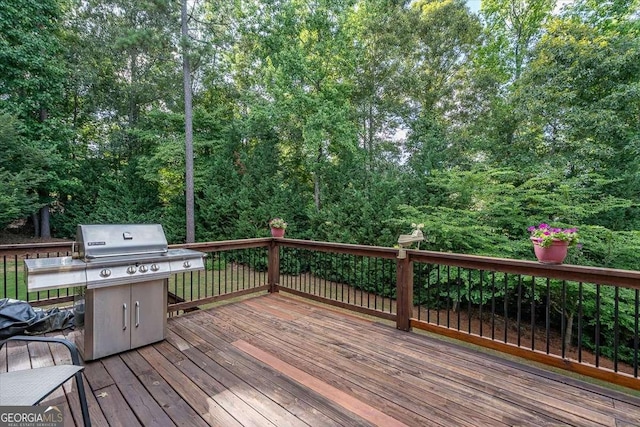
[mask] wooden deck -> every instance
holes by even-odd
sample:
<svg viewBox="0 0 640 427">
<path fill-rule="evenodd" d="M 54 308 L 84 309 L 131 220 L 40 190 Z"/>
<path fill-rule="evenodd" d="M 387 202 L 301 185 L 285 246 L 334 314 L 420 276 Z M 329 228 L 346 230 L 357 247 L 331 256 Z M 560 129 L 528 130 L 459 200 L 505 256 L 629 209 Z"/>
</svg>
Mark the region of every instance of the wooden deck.
<svg viewBox="0 0 640 427">
<path fill-rule="evenodd" d="M 166 341 L 86 364 L 86 385 L 90 386 L 89 405 L 94 425 L 130 426 L 206 426 L 373 426 L 636 426 L 640 425 L 640 398 L 631 396 L 418 334 L 398 331 L 393 327 L 281 295 L 267 295 L 169 319 L 168 337 Z M 66 358 L 64 350 L 40 344 L 11 345 L 0 353 L 0 370 L 59 363 Z M 59 391 L 42 404 L 61 405 L 68 426 L 81 417 L 73 382 L 65 384 L 67 396 Z"/>
</svg>

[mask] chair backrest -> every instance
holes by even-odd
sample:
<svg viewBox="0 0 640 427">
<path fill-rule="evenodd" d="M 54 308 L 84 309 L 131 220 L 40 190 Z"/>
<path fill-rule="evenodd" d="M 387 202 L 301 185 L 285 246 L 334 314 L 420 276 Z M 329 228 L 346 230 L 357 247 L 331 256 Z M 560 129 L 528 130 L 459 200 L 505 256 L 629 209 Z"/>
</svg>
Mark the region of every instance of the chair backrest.
<svg viewBox="0 0 640 427">
<path fill-rule="evenodd" d="M 41 342 L 65 345 L 71 354 L 72 365 L 65 364 L 38 368 L 13 371 L 0 373 L 0 406 L 31 406 L 39 403 L 55 390 L 74 376 L 80 401 L 84 425 L 88 427 L 91 425 L 82 376 L 83 368 L 76 345 L 66 339 L 51 337 L 19 336 L 12 336 L 0 342 L 0 348 L 6 343 L 10 341 Z"/>
</svg>

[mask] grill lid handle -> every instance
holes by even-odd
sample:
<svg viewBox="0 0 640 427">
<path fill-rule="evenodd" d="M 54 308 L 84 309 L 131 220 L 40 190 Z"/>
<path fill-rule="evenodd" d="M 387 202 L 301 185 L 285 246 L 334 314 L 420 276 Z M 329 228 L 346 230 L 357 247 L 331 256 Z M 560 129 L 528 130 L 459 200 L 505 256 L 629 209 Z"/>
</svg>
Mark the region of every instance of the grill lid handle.
<svg viewBox="0 0 640 427">
<path fill-rule="evenodd" d="M 123 239 L 126 240 L 132 240 L 133 238 L 132 234 L 129 232 L 123 232 Z"/>
</svg>

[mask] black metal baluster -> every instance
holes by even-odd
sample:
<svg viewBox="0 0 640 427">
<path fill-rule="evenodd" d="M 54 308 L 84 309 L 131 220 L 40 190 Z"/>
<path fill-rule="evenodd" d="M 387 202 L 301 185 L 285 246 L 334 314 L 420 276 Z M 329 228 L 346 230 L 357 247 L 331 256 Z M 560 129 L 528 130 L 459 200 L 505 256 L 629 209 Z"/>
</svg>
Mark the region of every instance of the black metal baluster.
<svg viewBox="0 0 640 427">
<path fill-rule="evenodd" d="M 446 292 L 447 290 L 446 305 L 447 321 L 446 325 L 448 329 L 450 326 L 450 309 L 451 311 L 450 304 L 451 299 L 450 296 L 451 277 L 450 274 L 450 267 L 451 266 L 447 265 L 447 271 L 446 273 L 447 277 L 447 281 Z"/>
<path fill-rule="evenodd" d="M 182 296 L 181 294 L 182 299 L 186 301 L 186 273 L 184 272 L 183 271 L 181 275 L 182 277 Z"/>
<path fill-rule="evenodd" d="M 326 258 L 327 254 L 323 252 L 322 257 L 322 264 L 324 272 L 323 274 L 324 278 L 324 296 L 326 299 L 327 295 L 327 273 L 328 269 L 326 268 L 327 264 Z"/>
<path fill-rule="evenodd" d="M 562 303 L 561 326 L 561 355 L 564 360 L 566 353 L 566 337 L 568 332 L 566 331 L 567 327 L 567 321 L 566 323 L 567 313 L 567 303 L 566 299 L 567 289 L 566 281 L 564 279 L 562 282 Z"/>
<path fill-rule="evenodd" d="M 614 290 L 615 295 L 614 298 L 614 372 L 618 372 L 619 352 L 619 288 L 617 285 Z"/>
<path fill-rule="evenodd" d="M 504 289 L 504 300 L 503 305 L 504 305 L 503 309 L 504 311 L 503 315 L 504 319 L 504 342 L 507 343 L 508 341 L 508 294 L 508 276 L 505 272 Z"/>
<path fill-rule="evenodd" d="M 367 308 L 370 308 L 370 295 L 372 287 L 372 283 L 371 277 L 372 271 L 371 266 L 371 262 L 372 258 L 368 256 L 367 261 L 367 272 L 368 276 L 367 297 Z M 376 258 L 373 259 L 376 260 Z"/>
<path fill-rule="evenodd" d="M 600 289 L 601 285 L 596 283 L 596 315 L 595 338 L 595 363 L 596 367 L 600 367 L 600 359 L 599 361 L 600 353 Z"/>
<path fill-rule="evenodd" d="M 385 270 L 385 266 L 386 264 L 384 258 L 382 261 L 382 271 L 383 283 L 386 283 L 387 278 L 386 277 Z M 382 298 L 381 299 L 381 311 L 385 312 L 384 311 L 384 286 L 383 284 L 383 288 L 380 293 Z M 378 291 L 376 294 L 376 299 L 378 296 Z"/>
<path fill-rule="evenodd" d="M 300 291 L 304 291 L 303 288 L 303 279 L 301 274 L 298 274 L 294 276 L 295 286 L 294 284 L 294 289 L 296 289 Z M 303 250 L 302 250 L 299 251 L 300 255 L 301 256 L 304 251 Z"/>
<path fill-rule="evenodd" d="M 521 328 L 522 306 L 522 278 L 521 274 L 518 278 L 518 283 L 517 306 L 517 346 L 520 347 L 521 345 Z"/>
<path fill-rule="evenodd" d="M 256 251 L 252 251 L 252 264 L 249 264 L 253 270 L 252 274 L 253 278 L 253 287 L 258 286 L 258 284 L 263 284 L 266 282 L 265 277 L 265 272 L 259 271 L 257 267 L 259 265 L 256 261 L 256 257 L 261 259 L 262 255 L 257 253 L 258 249 L 254 250 Z"/>
<path fill-rule="evenodd" d="M 437 266 L 436 283 L 436 296 L 435 300 L 436 306 L 436 324 L 440 326 L 440 302 L 441 280 L 441 276 L 440 272 L 441 270 L 441 266 L 439 265 Z"/>
<path fill-rule="evenodd" d="M 530 322 L 531 322 L 530 326 L 531 330 L 531 350 L 535 350 L 535 331 L 536 327 L 535 322 L 535 315 L 536 307 L 535 303 L 536 299 L 535 297 L 536 287 L 535 288 L 536 281 L 534 277 L 532 277 L 531 284 L 531 317 Z"/>
<path fill-rule="evenodd" d="M 208 297 L 208 290 L 209 286 L 208 279 L 208 270 L 209 262 L 212 258 L 212 253 L 208 252 L 206 257 L 204 261 L 205 265 L 204 275 L 205 287 L 205 293 L 204 298 Z"/>
<path fill-rule="evenodd" d="M 472 323 L 471 319 L 472 315 L 472 303 L 471 298 L 472 278 L 472 274 L 471 270 L 468 270 L 468 276 L 467 297 L 468 302 L 467 305 L 468 305 L 467 309 L 468 309 L 467 313 L 468 327 L 467 332 L 471 334 L 472 328 Z"/>
<path fill-rule="evenodd" d="M 366 282 L 365 274 L 364 269 L 364 256 L 357 257 L 359 265 L 357 277 L 359 278 L 357 282 L 358 283 L 358 287 L 354 289 L 354 305 L 358 305 L 358 306 L 363 307 L 363 296 L 362 292 Z M 360 303 L 358 304 L 358 291 L 360 291 Z"/>
<path fill-rule="evenodd" d="M 639 339 L 639 326 L 640 304 L 640 290 L 636 289 L 635 292 L 635 298 L 634 300 L 635 304 L 634 311 L 635 309 L 634 336 L 634 350 L 633 363 L 634 377 L 638 379 L 638 361 Z"/>
<path fill-rule="evenodd" d="M 313 294 L 315 295 L 319 295 L 319 287 L 317 283 L 318 278 L 316 274 L 314 274 L 312 267 L 311 269 L 311 264 L 312 263 L 308 262 L 309 266 L 309 270 L 308 274 L 309 274 L 313 281 Z M 312 259 L 312 255 L 310 252 L 307 257 L 308 259 Z M 300 267 L 300 270 L 298 274 L 302 274 L 302 270 Z"/>
<path fill-rule="evenodd" d="M 16 299 L 20 300 L 18 282 L 17 266 L 18 260 L 18 256 L 14 255 L 14 282 L 16 297 L 17 295 Z M 29 296 L 27 290 L 25 289 L 26 296 L 25 297 L 25 301 L 29 302 Z"/>
<path fill-rule="evenodd" d="M 8 291 L 8 283 L 7 279 L 8 277 L 7 272 L 8 274 L 7 265 L 7 256 L 3 254 L 3 297 L 5 298 L 9 298 Z"/>
<path fill-rule="evenodd" d="M 245 250 L 238 250 L 235 257 L 236 259 L 236 268 L 237 280 L 242 283 L 242 290 L 244 290 L 246 286 L 245 280 L 244 267 L 244 254 Z"/>
<path fill-rule="evenodd" d="M 484 303 L 483 294 L 484 282 L 483 278 L 484 274 L 484 270 L 479 270 L 480 275 L 479 286 L 480 301 L 479 302 L 479 334 L 481 337 L 484 336 L 483 331 L 483 307 Z"/>
<path fill-rule="evenodd" d="M 461 329 L 461 289 L 462 283 L 461 272 L 461 268 L 457 266 L 457 300 L 456 304 L 457 320 L 457 330 L 460 331 Z"/>
<path fill-rule="evenodd" d="M 583 328 L 582 322 L 583 310 L 583 283 L 579 281 L 579 294 L 578 299 L 579 297 L 578 306 L 578 361 L 582 364 L 582 350 Z"/>
<path fill-rule="evenodd" d="M 426 317 L 427 323 L 430 323 L 430 316 L 431 308 L 430 304 L 432 291 L 430 277 L 431 279 L 432 264 L 427 264 L 427 272 L 426 287 L 425 291 L 426 295 Z"/>
<path fill-rule="evenodd" d="M 347 303 L 350 304 L 350 300 L 351 290 L 352 289 L 354 284 L 354 280 L 351 276 L 354 271 L 355 267 L 355 265 L 352 268 L 352 264 L 356 264 L 355 263 L 355 260 L 353 255 L 347 255 L 348 265 L 347 263 L 348 268 L 347 275 Z"/>
<path fill-rule="evenodd" d="M 340 276 L 339 274 L 340 280 L 340 301 L 344 303 L 344 294 L 345 270 L 344 272 L 345 266 L 345 258 L 346 254 L 340 254 Z"/>
<path fill-rule="evenodd" d="M 492 293 L 491 300 L 491 339 L 495 341 L 495 318 L 496 314 L 495 309 L 495 272 L 491 271 L 491 295 Z"/>
<path fill-rule="evenodd" d="M 219 259 L 217 271 L 218 281 L 218 291 L 216 295 L 220 295 L 221 293 L 222 274 L 221 270 L 224 264 L 223 256 L 224 252 L 220 251 L 222 252 L 217 253 L 219 254 L 218 261 Z M 226 286 L 226 282 L 225 285 L 225 289 L 227 289 Z"/>
<path fill-rule="evenodd" d="M 550 354 L 550 321 L 551 323 L 550 314 L 551 299 L 550 288 L 550 280 L 548 277 L 546 280 L 546 295 L 545 318 L 546 316 L 545 324 L 546 346 L 546 354 Z"/>
<path fill-rule="evenodd" d="M 237 279 L 236 266 L 237 256 L 236 258 L 237 250 L 232 250 L 227 252 L 230 259 L 230 267 L 229 271 L 230 279 L 229 281 L 233 289 L 240 290 L 240 284 Z"/>
</svg>

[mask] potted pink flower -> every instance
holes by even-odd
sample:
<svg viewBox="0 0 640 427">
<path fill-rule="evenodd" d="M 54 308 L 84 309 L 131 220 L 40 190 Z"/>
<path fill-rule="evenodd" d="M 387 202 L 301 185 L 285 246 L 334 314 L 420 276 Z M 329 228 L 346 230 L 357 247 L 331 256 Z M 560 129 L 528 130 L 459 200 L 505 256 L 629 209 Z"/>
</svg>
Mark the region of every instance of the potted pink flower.
<svg viewBox="0 0 640 427">
<path fill-rule="evenodd" d="M 283 219 L 279 218 L 273 218 L 273 219 L 269 221 L 269 224 L 271 232 L 272 237 L 284 237 L 285 231 L 286 227 L 287 229 L 287 224 Z"/>
<path fill-rule="evenodd" d="M 530 238 L 534 246 L 534 252 L 539 262 L 550 264 L 561 264 L 567 256 L 568 248 L 577 244 L 579 240 L 578 232 L 577 228 L 568 228 L 564 229 L 551 226 L 542 222 L 539 226 L 532 226 L 527 229 L 531 234 Z"/>
</svg>

